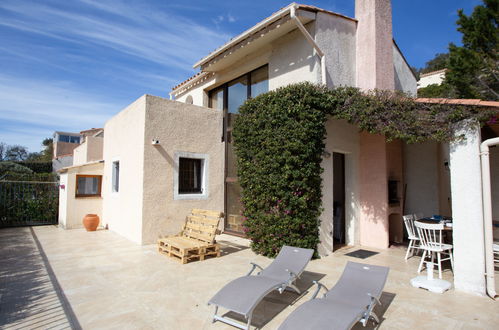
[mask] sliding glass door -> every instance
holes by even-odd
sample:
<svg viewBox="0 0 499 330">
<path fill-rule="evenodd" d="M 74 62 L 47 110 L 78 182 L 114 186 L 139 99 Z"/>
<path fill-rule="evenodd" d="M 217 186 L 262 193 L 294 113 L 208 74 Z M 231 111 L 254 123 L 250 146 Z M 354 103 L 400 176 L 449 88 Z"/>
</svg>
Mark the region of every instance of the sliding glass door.
<svg viewBox="0 0 499 330">
<path fill-rule="evenodd" d="M 239 108 L 247 99 L 268 91 L 268 65 L 261 67 L 212 90 L 209 94 L 209 106 L 224 111 L 224 131 L 225 155 L 225 231 L 233 233 L 243 235 L 243 227 L 242 206 L 240 201 L 241 191 L 237 176 L 236 158 L 233 145 L 232 132 L 234 121 L 238 115 Z"/>
</svg>

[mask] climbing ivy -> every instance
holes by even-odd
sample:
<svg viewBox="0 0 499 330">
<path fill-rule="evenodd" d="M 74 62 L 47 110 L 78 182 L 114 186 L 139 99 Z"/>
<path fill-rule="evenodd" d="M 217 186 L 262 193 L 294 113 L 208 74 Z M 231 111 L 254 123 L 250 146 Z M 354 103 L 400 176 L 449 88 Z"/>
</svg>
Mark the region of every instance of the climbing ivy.
<svg viewBox="0 0 499 330">
<path fill-rule="evenodd" d="M 387 140 L 400 139 L 409 143 L 422 142 L 427 140 L 446 141 L 452 140 L 454 124 L 465 119 L 488 120 L 494 112 L 464 106 L 418 103 L 405 95 L 382 91 L 363 93 L 355 88 L 338 88 L 332 90 L 309 83 L 301 83 L 274 90 L 247 101 L 239 108 L 240 114 L 235 122 L 233 134 L 236 154 L 239 180 L 242 190 L 243 215 L 246 234 L 252 241 L 252 249 L 257 253 L 268 256 L 275 256 L 283 245 L 288 245 L 316 249 L 319 242 L 319 217 L 322 211 L 321 172 L 321 155 L 324 150 L 325 124 L 327 118 L 344 119 L 364 131 L 386 135 Z"/>
</svg>

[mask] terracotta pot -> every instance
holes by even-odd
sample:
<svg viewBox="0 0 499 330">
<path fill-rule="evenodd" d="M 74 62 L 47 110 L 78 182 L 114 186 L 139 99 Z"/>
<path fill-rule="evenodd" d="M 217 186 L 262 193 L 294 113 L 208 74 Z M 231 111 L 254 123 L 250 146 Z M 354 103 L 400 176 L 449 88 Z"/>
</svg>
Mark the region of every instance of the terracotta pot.
<svg viewBox="0 0 499 330">
<path fill-rule="evenodd" d="M 87 231 L 96 231 L 97 228 L 100 220 L 98 215 L 96 214 L 86 214 L 82 221 L 84 226 Z"/>
</svg>

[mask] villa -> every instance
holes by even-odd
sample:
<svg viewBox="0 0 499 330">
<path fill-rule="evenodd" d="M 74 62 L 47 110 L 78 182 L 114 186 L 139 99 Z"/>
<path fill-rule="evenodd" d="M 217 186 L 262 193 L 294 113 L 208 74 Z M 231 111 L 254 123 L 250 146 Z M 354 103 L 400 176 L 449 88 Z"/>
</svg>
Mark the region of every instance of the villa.
<svg viewBox="0 0 499 330">
<path fill-rule="evenodd" d="M 355 18 L 349 17 L 309 5 L 290 4 L 234 38 L 196 63 L 199 73 L 174 87 L 169 100 L 145 94 L 105 123 L 101 157 L 79 157 L 74 166 L 62 169 L 61 183 L 60 222 L 72 228 L 78 227 L 85 213 L 98 213 L 102 225 L 138 244 L 152 244 L 161 236 L 178 233 L 184 218 L 192 208 L 223 210 L 226 216 L 219 229 L 228 234 L 243 236 L 240 196 L 231 131 L 240 105 L 249 98 L 291 84 L 305 81 L 330 87 L 351 86 L 365 90 L 380 89 L 401 91 L 415 97 L 417 90 L 416 78 L 393 38 L 390 0 L 356 0 Z M 490 257 L 484 249 L 487 235 L 492 235 L 492 227 L 484 222 L 480 144 L 485 140 L 499 136 L 499 124 L 491 123 L 480 129 L 455 132 L 465 134 L 467 139 L 447 144 L 432 142 L 410 145 L 400 141 L 387 142 L 384 136 L 360 132 L 358 128 L 341 120 L 329 119 L 327 123 L 326 151 L 323 155 L 323 212 L 321 216 L 319 253 L 323 256 L 330 254 L 341 244 L 387 249 L 393 243 L 402 243 L 404 239 L 402 215 L 422 212 L 425 216 L 440 214 L 453 217 L 454 271 L 454 287 L 459 290 L 484 295 L 493 275 L 486 282 L 485 267 Z M 499 205 L 499 148 L 490 148 L 492 205 Z M 446 102 L 498 109 L 499 103 L 474 100 L 420 100 L 418 102 Z M 492 217 L 499 220 L 499 207 L 494 207 Z M 77 189 L 84 181 L 87 188 Z"/>
</svg>

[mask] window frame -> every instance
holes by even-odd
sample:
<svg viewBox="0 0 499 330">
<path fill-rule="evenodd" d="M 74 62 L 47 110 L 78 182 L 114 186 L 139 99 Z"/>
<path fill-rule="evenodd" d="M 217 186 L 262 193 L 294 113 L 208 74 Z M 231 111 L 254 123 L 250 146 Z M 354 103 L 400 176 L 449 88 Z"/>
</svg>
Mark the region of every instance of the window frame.
<svg viewBox="0 0 499 330">
<path fill-rule="evenodd" d="M 267 67 L 267 81 L 270 81 L 268 69 L 269 65 L 267 63 L 233 79 L 212 89 L 208 91 L 208 108 L 212 108 L 213 104 L 212 103 L 212 94 L 217 91 L 223 89 L 223 103 L 221 108 L 224 112 L 228 111 L 228 88 L 230 84 L 246 76 L 247 89 L 246 100 L 252 98 L 251 91 L 251 79 L 252 73 L 265 67 Z"/>
<path fill-rule="evenodd" d="M 207 154 L 194 153 L 190 152 L 177 151 L 174 155 L 173 187 L 173 194 L 174 200 L 193 200 L 208 199 L 209 195 L 209 174 L 209 155 Z M 180 158 L 197 159 L 201 160 L 201 193 L 179 193 L 180 171 Z"/>
<path fill-rule="evenodd" d="M 111 193 L 115 194 L 119 193 L 120 179 L 120 160 L 118 159 L 114 159 L 111 164 Z M 119 189 L 115 189 L 115 163 L 119 164 L 118 165 L 118 176 L 116 180 L 118 188 Z"/>
<path fill-rule="evenodd" d="M 203 159 L 199 158 L 195 158 L 179 157 L 179 175 L 178 179 L 179 181 L 178 194 L 186 195 L 187 194 L 203 194 L 203 168 L 204 164 L 203 163 Z M 197 173 L 193 173 L 193 176 L 198 178 L 193 178 L 193 182 L 195 187 L 191 189 L 186 189 L 186 187 L 183 187 L 183 183 L 184 179 L 181 180 L 181 176 L 183 173 L 182 168 L 181 170 L 182 161 L 186 162 L 185 166 L 189 163 L 193 164 L 196 163 L 199 168 L 194 168 Z"/>
<path fill-rule="evenodd" d="M 76 179 L 75 177 L 76 183 L 75 194 L 75 198 L 98 197 L 101 197 L 102 189 L 102 175 L 96 175 L 80 174 L 76 174 Z M 93 177 L 98 178 L 98 185 L 97 194 L 78 194 L 78 182 L 80 177 Z"/>
</svg>

